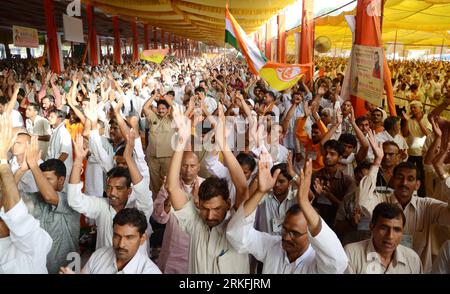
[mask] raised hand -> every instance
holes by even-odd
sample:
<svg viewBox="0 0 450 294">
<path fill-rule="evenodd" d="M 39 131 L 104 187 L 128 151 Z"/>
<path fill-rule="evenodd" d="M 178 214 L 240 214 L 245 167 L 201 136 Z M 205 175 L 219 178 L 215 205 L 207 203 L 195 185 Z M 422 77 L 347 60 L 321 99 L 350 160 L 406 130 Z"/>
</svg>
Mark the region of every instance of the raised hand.
<svg viewBox="0 0 450 294">
<path fill-rule="evenodd" d="M 97 94 L 94 93 L 90 95 L 90 100 L 88 106 L 85 108 L 84 113 L 87 118 L 91 121 L 92 124 L 97 123 L 98 118 L 97 107 L 98 107 L 97 102 Z"/>
<path fill-rule="evenodd" d="M 381 164 L 381 161 L 384 155 L 383 147 L 381 142 L 377 142 L 375 136 L 375 131 L 371 130 L 369 130 L 368 135 L 368 139 L 369 143 L 372 148 L 375 158 L 374 164 L 375 164 L 375 160 L 378 164 Z"/>
<path fill-rule="evenodd" d="M 34 135 L 31 139 L 31 143 L 28 146 L 26 150 L 25 156 L 26 160 L 27 163 L 30 168 L 36 167 L 41 157 L 41 150 L 39 149 L 38 142 L 38 137 Z"/>
<path fill-rule="evenodd" d="M 297 195 L 297 199 L 299 204 L 303 209 L 304 204 L 310 205 L 309 197 L 309 193 L 311 184 L 312 172 L 312 159 L 308 159 L 305 164 L 305 168 L 301 170 L 300 175 L 300 184 Z"/>
<path fill-rule="evenodd" d="M 430 120 L 432 127 L 432 129 L 436 137 L 442 137 L 442 132 L 439 126 L 439 124 L 436 120 L 436 117 L 432 116 L 431 118 L 430 116 Z"/>
<path fill-rule="evenodd" d="M 15 136 L 13 135 L 12 128 L 12 124 L 11 117 L 6 113 L 4 113 L 0 115 L 0 159 L 7 159 L 7 156 L 8 152 L 13 145 L 15 140 Z"/>
<path fill-rule="evenodd" d="M 74 151 L 75 158 L 74 161 L 79 160 L 77 161 L 82 161 L 87 155 L 89 150 L 85 148 L 83 139 L 82 135 L 78 134 L 77 134 L 75 139 L 73 143 Z"/>
<path fill-rule="evenodd" d="M 126 142 L 125 149 L 123 154 L 125 158 L 132 158 L 133 152 L 135 145 L 135 137 L 133 128 L 131 128 L 129 133 L 126 136 Z"/>
<path fill-rule="evenodd" d="M 173 120 L 178 130 L 177 132 L 178 134 L 178 143 L 176 147 L 176 149 L 184 150 L 184 147 L 190 136 L 191 132 L 190 120 L 189 120 L 185 117 L 181 106 L 177 104 L 172 105 L 173 110 L 172 115 L 173 116 Z"/>
<path fill-rule="evenodd" d="M 258 191 L 262 193 L 266 193 L 272 189 L 280 173 L 280 170 L 278 169 L 275 171 L 273 176 L 271 175 L 270 168 L 271 157 L 269 153 L 264 149 L 261 153 L 260 155 L 260 159 L 258 163 Z"/>
</svg>

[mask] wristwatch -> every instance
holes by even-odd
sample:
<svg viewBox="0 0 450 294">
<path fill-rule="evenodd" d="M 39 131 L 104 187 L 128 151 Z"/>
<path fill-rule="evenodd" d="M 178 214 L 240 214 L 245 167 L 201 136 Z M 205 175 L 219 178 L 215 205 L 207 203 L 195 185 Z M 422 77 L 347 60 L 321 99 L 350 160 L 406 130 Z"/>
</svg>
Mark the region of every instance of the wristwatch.
<svg viewBox="0 0 450 294">
<path fill-rule="evenodd" d="M 7 159 L 0 159 L 0 165 L 6 164 L 10 164 L 9 163 Z"/>
</svg>

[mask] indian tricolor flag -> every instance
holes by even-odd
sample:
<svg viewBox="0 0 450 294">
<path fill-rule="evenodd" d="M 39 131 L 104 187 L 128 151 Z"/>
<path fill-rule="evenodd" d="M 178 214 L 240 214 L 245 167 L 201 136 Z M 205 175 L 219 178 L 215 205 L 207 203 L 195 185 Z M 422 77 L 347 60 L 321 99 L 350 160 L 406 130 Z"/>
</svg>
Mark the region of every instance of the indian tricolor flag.
<svg viewBox="0 0 450 294">
<path fill-rule="evenodd" d="M 249 38 L 235 19 L 229 12 L 228 8 L 227 6 L 226 13 L 226 20 L 225 41 L 243 54 L 247 61 L 250 69 L 256 76 L 262 67 L 267 63 L 267 59 L 252 40 Z"/>
<path fill-rule="evenodd" d="M 309 65 L 292 64 L 282 64 L 269 61 L 259 49 L 252 39 L 247 36 L 247 35 L 229 11 L 227 5 L 226 10 L 226 18 L 225 41 L 243 54 L 248 64 L 250 70 L 254 75 L 259 75 L 268 82 L 273 89 L 280 91 L 287 89 L 295 85 L 302 76 L 308 71 L 310 67 Z"/>
</svg>

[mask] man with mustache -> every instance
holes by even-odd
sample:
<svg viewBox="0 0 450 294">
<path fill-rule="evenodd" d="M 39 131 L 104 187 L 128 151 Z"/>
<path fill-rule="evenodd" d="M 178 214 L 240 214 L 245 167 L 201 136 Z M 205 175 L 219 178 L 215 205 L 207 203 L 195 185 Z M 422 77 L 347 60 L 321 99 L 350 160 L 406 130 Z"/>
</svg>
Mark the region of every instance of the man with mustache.
<svg viewBox="0 0 450 294">
<path fill-rule="evenodd" d="M 252 254 L 255 258 L 264 263 L 262 274 L 292 274 L 323 273 L 334 274 L 343 273 L 347 265 L 347 257 L 339 240 L 335 234 L 323 220 L 311 205 L 308 195 L 311 182 L 312 166 L 311 158 L 306 165 L 305 172 L 301 173 L 298 192 L 296 196 L 297 203 L 288 210 L 282 224 L 281 235 L 272 235 L 258 231 L 253 226 L 257 207 L 262 198 L 274 185 L 281 170 L 276 171 L 271 176 L 267 157 L 271 156 L 267 153 L 263 153 L 259 161 L 258 190 L 242 205 L 231 219 L 227 228 L 227 239 L 238 252 Z"/>
<path fill-rule="evenodd" d="M 75 210 L 89 218 L 94 219 L 97 226 L 97 232 L 96 249 L 111 245 L 111 241 L 113 236 L 112 224 L 114 216 L 120 211 L 125 208 L 137 208 L 145 214 L 148 221 L 153 210 L 153 206 L 152 195 L 148 186 L 148 181 L 145 181 L 138 168 L 136 162 L 133 158 L 134 140 L 134 131 L 131 129 L 127 139 L 124 155 L 128 168 L 116 167 L 110 170 L 107 174 L 106 192 L 107 198 L 99 198 L 86 195 L 81 191 L 83 184 L 80 179 L 82 163 L 88 152 L 83 145 L 83 140 L 81 136 L 77 136 L 76 142 L 74 142 L 75 158 L 73 167 L 68 186 L 68 204 Z"/>
<path fill-rule="evenodd" d="M 360 184 L 359 203 L 361 207 L 371 214 L 375 207 L 380 203 L 385 202 L 394 204 L 401 208 L 405 214 L 406 220 L 402 242 L 406 246 L 412 248 L 419 256 L 422 262 L 424 272 L 430 272 L 432 264 L 431 243 L 431 224 L 450 225 L 450 211 L 448 203 L 427 197 L 422 198 L 414 195 L 414 191 L 418 190 L 421 184 L 419 170 L 412 162 L 403 162 L 396 166 L 393 171 L 393 175 L 390 180 L 391 185 L 395 191 L 389 194 L 383 194 L 375 192 L 377 175 L 384 153 L 381 143 L 376 144 L 374 131 L 369 133 L 369 140 L 375 155 L 375 159 L 368 175 L 364 178 Z M 446 185 L 450 187 L 450 181 L 447 177 Z"/>
<path fill-rule="evenodd" d="M 364 274 L 422 274 L 422 266 L 419 256 L 411 249 L 400 244 L 403 234 L 403 228 L 405 224 L 405 217 L 401 208 L 393 204 L 387 203 L 380 203 L 374 209 L 370 226 L 372 237 L 366 240 L 349 244 L 344 248 L 350 261 L 347 270 L 348 273 Z"/>
<path fill-rule="evenodd" d="M 162 274 L 158 268 L 139 247 L 144 244 L 148 237 L 146 233 L 148 222 L 144 213 L 135 208 L 124 208 L 116 214 L 113 220 L 113 229 L 112 246 L 103 247 L 94 252 L 82 270 L 81 274 Z M 62 274 L 73 274 L 74 272 L 67 267 L 61 267 L 59 273 Z"/>
</svg>

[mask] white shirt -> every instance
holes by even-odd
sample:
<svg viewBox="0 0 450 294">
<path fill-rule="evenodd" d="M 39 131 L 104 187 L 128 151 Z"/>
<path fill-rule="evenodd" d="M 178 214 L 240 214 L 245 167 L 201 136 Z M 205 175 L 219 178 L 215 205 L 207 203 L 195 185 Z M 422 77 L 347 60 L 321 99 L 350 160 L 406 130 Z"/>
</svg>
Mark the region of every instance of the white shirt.
<svg viewBox="0 0 450 294">
<path fill-rule="evenodd" d="M 11 114 L 12 126 L 13 128 L 18 127 L 23 127 L 24 125 L 23 119 L 22 116 L 18 110 L 12 109 Z"/>
<path fill-rule="evenodd" d="M 394 137 L 392 137 L 385 129 L 384 131 L 379 133 L 375 136 L 377 141 L 383 143 L 387 141 L 393 141 L 398 145 L 400 150 L 406 150 L 408 149 L 408 145 L 405 139 L 402 135 L 398 134 Z"/>
<path fill-rule="evenodd" d="M 86 194 L 96 196 L 101 198 L 103 196 L 105 185 L 106 174 L 113 166 L 113 165 L 108 169 L 104 168 L 105 165 L 102 162 L 102 156 L 105 156 L 107 158 L 107 162 L 113 162 L 113 148 L 106 137 L 100 136 L 97 130 L 90 132 L 89 146 L 89 150 L 91 151 L 86 167 L 85 186 L 85 190 Z M 95 141 L 98 140 L 99 142 Z"/>
<path fill-rule="evenodd" d="M 34 122 L 29 119 L 26 120 L 26 126 L 27 132 L 31 135 L 40 136 L 51 135 L 51 129 L 48 120 L 38 115 L 34 118 Z M 44 159 L 47 154 L 48 150 L 49 143 L 48 141 L 44 141 L 38 140 L 38 146 L 39 148 L 42 152 L 42 159 Z"/>
<path fill-rule="evenodd" d="M 109 199 L 89 196 L 81 192 L 82 183 L 76 184 L 68 184 L 68 203 L 73 209 L 89 218 L 94 219 L 97 226 L 97 230 L 96 249 L 112 246 L 113 228 L 113 219 L 116 214 L 115 210 L 109 203 Z M 130 194 L 126 208 L 136 208 L 142 211 L 149 220 L 153 210 L 153 205 L 152 194 L 149 188 L 148 182 L 142 180 L 137 184 L 132 187 L 132 193 Z"/>
<path fill-rule="evenodd" d="M 227 239 L 226 235 L 226 231 L 229 218 L 225 218 L 222 223 L 210 229 L 209 227 L 198 214 L 192 199 L 181 209 L 174 212 L 182 231 L 186 232 L 190 236 L 188 274 L 249 274 L 249 259 L 247 255 L 238 253 L 232 246 Z"/>
<path fill-rule="evenodd" d="M 253 224 L 255 219 L 255 212 L 245 218 L 243 206 L 242 204 L 236 213 L 229 222 L 227 230 L 227 238 L 234 248 L 238 249 L 238 253 L 247 253 L 251 254 L 258 260 L 264 263 L 262 274 L 296 274 L 317 273 L 336 274 L 343 273 L 347 266 L 348 260 L 343 248 L 339 240 L 333 231 L 329 228 L 325 222 L 321 218 L 321 231 L 313 238 L 308 230 L 309 248 L 295 262 L 290 263 L 285 252 L 282 247 L 281 240 L 281 236 L 260 232 L 253 228 Z"/>
<path fill-rule="evenodd" d="M 31 170 L 27 170 L 22 176 L 18 184 L 17 183 L 19 191 L 19 192 L 24 193 L 34 193 L 39 191 L 32 173 Z M 17 161 L 17 157 L 13 156 L 10 161 L 10 167 L 13 174 L 15 174 L 20 167 L 20 165 Z M 38 160 L 38 165 L 39 165 L 43 162 L 42 160 Z"/>
<path fill-rule="evenodd" d="M 287 212 L 291 206 L 297 203 L 296 195 L 298 190 L 292 190 L 291 184 L 289 188 L 288 194 L 284 200 L 280 203 L 279 201 L 271 191 L 265 195 L 259 204 L 256 211 L 256 220 L 255 227 L 258 231 L 265 232 L 271 234 L 281 234 L 281 226 Z"/>
<path fill-rule="evenodd" d="M 72 151 L 72 140 L 70 134 L 65 126 L 64 120 L 59 126 L 54 129 L 50 139 L 46 160 L 54 158 L 58 158 L 63 152 L 69 155 L 64 162 L 66 169 L 66 174 L 69 175 L 72 169 L 73 160 L 72 157 L 73 156 Z M 66 179 L 70 178 L 67 175 Z"/>
<path fill-rule="evenodd" d="M 51 249 L 53 241 L 47 232 L 40 227 L 40 223 L 29 214 L 24 202 L 21 200 L 11 209 L 5 213 L 3 206 L 0 211 L 0 217 L 6 224 L 10 231 L 10 236 L 4 238 L 0 238 L 0 274 L 48 274 L 46 266 L 47 260 L 47 255 Z"/>
<path fill-rule="evenodd" d="M 157 266 L 144 254 L 139 250 L 137 250 L 134 256 L 121 271 L 118 270 L 116 260 L 116 256 L 113 247 L 102 247 L 104 248 L 97 249 L 92 255 L 82 270 L 82 274 L 161 274 L 161 272 Z"/>
</svg>

